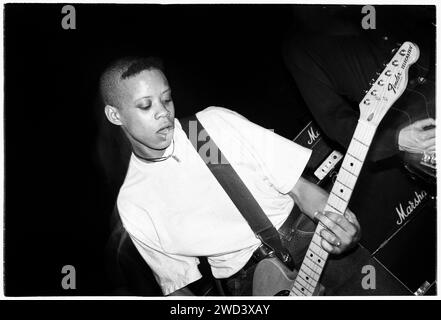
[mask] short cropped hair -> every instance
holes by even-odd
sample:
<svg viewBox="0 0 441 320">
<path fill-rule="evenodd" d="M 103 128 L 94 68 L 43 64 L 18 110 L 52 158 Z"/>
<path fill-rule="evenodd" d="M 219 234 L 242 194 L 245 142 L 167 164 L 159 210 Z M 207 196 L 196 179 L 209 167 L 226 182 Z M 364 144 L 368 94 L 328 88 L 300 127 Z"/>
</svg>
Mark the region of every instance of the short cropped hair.
<svg viewBox="0 0 441 320">
<path fill-rule="evenodd" d="M 103 104 L 118 107 L 119 103 L 117 93 L 117 86 L 119 81 L 135 76 L 142 72 L 142 71 L 155 69 L 163 72 L 164 68 L 162 60 L 157 57 L 149 56 L 151 57 L 126 57 L 118 59 L 110 63 L 103 73 L 100 79 L 100 93 Z"/>
</svg>

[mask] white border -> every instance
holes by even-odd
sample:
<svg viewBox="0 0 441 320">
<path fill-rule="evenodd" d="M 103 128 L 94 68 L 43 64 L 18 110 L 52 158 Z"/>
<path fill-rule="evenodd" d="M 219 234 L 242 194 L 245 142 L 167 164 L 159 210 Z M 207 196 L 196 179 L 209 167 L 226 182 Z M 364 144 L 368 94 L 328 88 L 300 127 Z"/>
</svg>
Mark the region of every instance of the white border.
<svg viewBox="0 0 441 320">
<path fill-rule="evenodd" d="M 331 297 L 294 297 L 290 298 L 286 297 L 224 297 L 160 297 L 94 296 L 55 296 L 33 297 L 4 297 L 3 277 L 4 273 L 4 257 L 3 253 L 4 241 L 4 217 L 0 221 L 0 299 L 9 300 L 120 300 L 180 300 L 184 301 L 201 300 L 258 300 L 262 301 L 281 300 L 381 300 L 440 300 L 440 288 L 438 283 L 438 296 L 422 296 L 418 297 L 414 296 L 377 296 L 371 297 L 367 296 Z M 385 1 L 376 1 L 372 3 L 357 0 L 353 1 L 339 1 L 331 0 L 323 1 L 313 1 L 309 0 L 301 1 L 279 1 L 275 2 L 265 1 L 177 1 L 124 1 L 120 0 L 110 1 L 104 1 L 66 0 L 57 4 L 76 3 L 85 3 L 89 4 L 93 3 L 110 4 L 116 3 L 127 4 L 209 4 L 213 3 L 230 4 L 313 4 L 321 5 L 340 4 L 344 2 L 348 5 L 435 5 L 437 10 L 436 18 L 438 23 L 440 17 L 439 8 L 435 0 L 427 1 L 405 1 L 401 0 Z M 2 150 L 0 156 L 1 189 L 0 200 L 4 210 L 4 145 L 3 108 L 4 98 L 3 94 L 4 86 L 3 44 L 0 49 L 0 66 L 3 74 L 0 80 L 0 85 L 2 89 L 0 93 L 1 102 L 0 117 L 0 138 Z M 441 251 L 440 222 L 438 218 L 437 229 L 437 282 L 439 281 L 440 269 L 439 259 Z M 50 3 L 47 1 L 42 1 L 36 0 L 28 1 L 10 1 L 2 2 L 2 18 L 0 24 L 0 28 L 3 32 L 4 3 Z M 437 81 L 436 92 L 436 103 L 438 103 L 439 89 L 439 81 Z M 437 45 L 437 62 L 440 61 L 440 51 Z M 436 80 L 440 79 L 440 74 L 438 66 L 436 72 Z M 437 36 L 436 40 L 438 45 L 441 36 L 437 29 Z M 436 133 L 439 137 L 440 130 L 437 125 Z M 437 138 L 437 151 L 441 146 Z M 424 236 L 424 230 L 421 230 L 421 236 Z M 439 176 L 436 184 L 439 186 Z M 2 32 L 2 40 L 4 35 Z"/>
</svg>

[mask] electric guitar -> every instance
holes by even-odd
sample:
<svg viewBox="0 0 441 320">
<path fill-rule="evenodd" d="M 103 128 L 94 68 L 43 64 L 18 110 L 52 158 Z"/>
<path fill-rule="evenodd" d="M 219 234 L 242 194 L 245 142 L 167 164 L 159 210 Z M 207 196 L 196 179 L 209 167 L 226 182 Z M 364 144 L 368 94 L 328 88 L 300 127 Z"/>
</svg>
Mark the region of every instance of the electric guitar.
<svg viewBox="0 0 441 320">
<path fill-rule="evenodd" d="M 347 208 L 367 153 L 378 126 L 387 112 L 407 87 L 409 67 L 419 59 L 419 48 L 411 42 L 405 42 L 400 47 L 383 71 L 375 81 L 360 103 L 360 115 L 357 126 L 325 206 L 325 211 L 331 211 L 343 215 Z M 322 294 L 324 290 L 319 281 L 329 253 L 320 246 L 321 240 L 320 232 L 326 227 L 319 223 L 316 229 L 300 269 L 292 271 L 276 258 L 271 258 L 260 261 L 255 270 L 253 281 L 253 295 L 259 296 L 278 295 L 309 296 Z"/>
</svg>

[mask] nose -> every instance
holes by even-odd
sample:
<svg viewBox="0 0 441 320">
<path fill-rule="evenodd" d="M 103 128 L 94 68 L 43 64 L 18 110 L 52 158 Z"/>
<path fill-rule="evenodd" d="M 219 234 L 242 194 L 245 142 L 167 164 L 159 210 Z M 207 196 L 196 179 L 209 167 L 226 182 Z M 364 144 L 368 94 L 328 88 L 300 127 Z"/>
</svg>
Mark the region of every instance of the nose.
<svg viewBox="0 0 441 320">
<path fill-rule="evenodd" d="M 155 115 L 155 119 L 160 119 L 162 117 L 168 117 L 170 114 L 170 110 L 168 109 L 167 108 L 163 102 L 159 101 L 157 105 L 158 105 L 157 111 L 156 111 Z"/>
</svg>

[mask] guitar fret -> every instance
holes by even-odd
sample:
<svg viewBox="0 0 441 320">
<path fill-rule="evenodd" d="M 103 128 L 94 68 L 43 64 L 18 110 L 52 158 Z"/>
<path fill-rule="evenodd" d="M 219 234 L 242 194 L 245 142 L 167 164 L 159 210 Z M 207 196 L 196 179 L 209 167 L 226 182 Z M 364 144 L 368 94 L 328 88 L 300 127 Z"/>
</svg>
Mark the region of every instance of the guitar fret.
<svg viewBox="0 0 441 320">
<path fill-rule="evenodd" d="M 320 274 L 321 274 L 321 268 L 311 260 L 307 258 L 305 259 L 304 259 L 303 263 L 306 263 L 308 267 L 314 271 L 315 273 Z"/>
<path fill-rule="evenodd" d="M 313 236 L 312 243 L 313 245 L 317 247 L 318 254 L 319 256 L 322 260 L 326 260 L 328 256 L 328 253 L 322 248 L 321 243 L 322 238 L 319 232 L 317 235 L 317 233 Z M 315 229 L 318 230 L 318 228 Z"/>
<path fill-rule="evenodd" d="M 339 198 L 340 198 L 346 201 L 347 202 L 349 201 L 352 191 L 352 190 L 345 186 L 341 183 L 337 181 L 334 184 L 334 185 L 331 192 L 335 193 L 334 194 L 338 193 Z"/>
<path fill-rule="evenodd" d="M 335 210 L 324 210 L 327 211 L 336 211 L 334 212 L 342 214 L 342 212 L 336 208 L 331 205 L 328 204 L 328 206 L 332 208 L 333 209 Z"/>
<path fill-rule="evenodd" d="M 306 289 L 301 286 L 301 285 L 296 282 L 294 283 L 296 284 L 294 284 L 299 291 L 302 292 L 302 295 L 307 295 L 305 291 L 307 291 Z M 298 287 L 299 285 L 300 287 L 300 288 Z"/>
<path fill-rule="evenodd" d="M 364 159 L 368 151 L 368 149 L 366 146 L 359 142 L 353 139 L 348 147 L 347 154 L 353 155 L 352 156 L 361 161 L 361 159 Z"/>
<path fill-rule="evenodd" d="M 315 273 L 316 277 L 314 277 L 314 280 L 318 281 L 320 274 L 321 273 L 318 273 L 314 270 L 310 268 L 307 264 L 304 264 L 302 265 L 306 267 L 313 272 L 314 275 Z M 314 276 L 310 273 L 307 273 L 311 275 L 312 278 Z M 304 269 L 303 267 L 300 270 Z M 305 269 L 304 271 L 306 273 Z"/>
<path fill-rule="evenodd" d="M 341 168 L 353 176 L 357 178 L 357 175 L 356 175 L 344 167 L 342 166 Z M 359 161 L 361 160 L 356 159 Z"/>
<path fill-rule="evenodd" d="M 297 287 L 293 286 L 293 289 L 292 287 L 290 295 L 300 296 L 304 296 L 304 295 Z"/>
<path fill-rule="evenodd" d="M 315 290 L 315 287 L 317 283 L 310 283 L 304 279 L 299 275 L 298 277 L 299 279 L 299 283 L 310 295 L 314 295 L 313 294 Z"/>
<path fill-rule="evenodd" d="M 299 284 L 307 291 L 311 294 L 312 294 L 314 290 L 313 288 L 311 292 L 311 285 L 309 284 L 299 276 L 297 278 Z"/>
<path fill-rule="evenodd" d="M 346 188 L 352 191 L 354 189 L 348 186 L 344 183 L 341 181 L 337 179 L 336 178 L 336 182 L 340 183 L 342 185 Z"/>
<path fill-rule="evenodd" d="M 343 201 L 348 201 L 340 196 L 340 195 L 333 191 L 333 188 L 331 191 L 331 195 L 332 194 L 337 197 Z"/>
<path fill-rule="evenodd" d="M 342 165 L 343 168 L 353 174 L 353 175 L 358 176 L 361 170 L 361 168 L 363 164 L 364 163 L 355 158 L 348 154 L 347 154 L 344 159 Z"/>
<path fill-rule="evenodd" d="M 353 175 L 349 174 L 345 174 L 340 169 L 338 176 L 339 179 L 338 180 L 343 184 L 353 190 L 354 187 L 357 179 L 357 177 Z"/>
<path fill-rule="evenodd" d="M 353 140 L 357 141 L 358 142 L 368 148 L 370 148 L 368 147 L 370 146 L 365 143 L 361 141 L 354 137 L 353 136 Z"/>
<path fill-rule="evenodd" d="M 319 246 L 321 246 L 320 245 L 322 238 L 320 234 L 321 230 L 326 229 L 326 227 L 320 222 L 320 227 L 317 227 L 314 235 L 311 241 L 312 242 Z"/>
<path fill-rule="evenodd" d="M 321 268 L 323 268 L 323 260 L 322 258 L 315 260 L 314 261 L 315 254 L 310 251 L 312 250 L 308 250 L 306 258 L 316 265 Z"/>
<path fill-rule="evenodd" d="M 298 274 L 300 277 L 309 283 L 313 286 L 315 286 L 317 282 L 317 280 L 308 274 L 303 270 L 301 269 Z"/>
<path fill-rule="evenodd" d="M 348 151 L 347 154 L 348 155 L 352 157 L 360 162 L 362 161 L 357 157 Z"/>
<path fill-rule="evenodd" d="M 320 245 L 319 245 L 314 242 L 311 243 L 311 248 L 310 248 L 313 253 L 314 253 L 322 259 L 325 259 L 326 257 L 322 255 L 323 250 Z M 314 249 L 316 250 L 313 250 Z M 320 252 L 317 252 L 318 251 Z"/>
<path fill-rule="evenodd" d="M 315 245 L 320 247 L 320 244 L 312 240 L 311 243 L 315 244 Z"/>
<path fill-rule="evenodd" d="M 328 204 L 334 208 L 335 208 L 341 213 L 343 213 L 345 211 L 348 204 L 347 202 L 337 197 L 332 194 L 330 194 L 327 204 Z"/>
<path fill-rule="evenodd" d="M 328 203 L 335 208 L 339 209 L 342 213 L 348 204 L 346 201 L 332 194 L 330 194 L 328 199 Z"/>
<path fill-rule="evenodd" d="M 315 256 L 319 257 L 321 261 L 325 258 L 318 253 L 311 249 L 310 248 L 310 253 L 311 251 L 314 255 L 315 253 Z"/>
<path fill-rule="evenodd" d="M 357 140 L 364 142 L 363 143 L 369 147 L 373 138 L 374 134 L 375 136 L 376 127 L 372 126 L 372 125 L 365 122 L 366 121 L 360 121 L 359 119 L 357 127 L 354 133 L 354 138 L 355 136 Z"/>
</svg>

